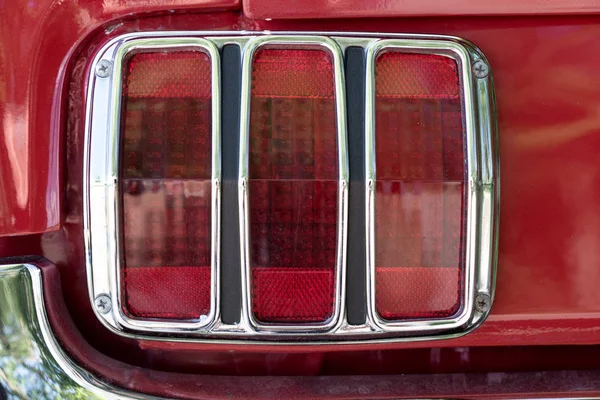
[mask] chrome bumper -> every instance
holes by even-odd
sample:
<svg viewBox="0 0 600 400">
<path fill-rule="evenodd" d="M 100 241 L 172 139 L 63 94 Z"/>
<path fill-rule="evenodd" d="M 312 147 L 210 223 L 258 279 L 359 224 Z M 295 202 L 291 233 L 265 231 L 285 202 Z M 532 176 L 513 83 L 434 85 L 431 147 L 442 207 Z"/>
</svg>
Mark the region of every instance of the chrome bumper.
<svg viewBox="0 0 600 400">
<path fill-rule="evenodd" d="M 156 398 L 116 387 L 101 380 L 78 365 L 63 351 L 52 332 L 45 308 L 42 283 L 42 273 L 37 266 L 30 264 L 0 265 L 0 399 L 149 399 Z M 289 398 L 291 393 L 288 387 L 292 381 L 299 394 L 293 398 L 406 398 L 407 392 L 413 394 L 428 392 L 426 396 L 410 396 L 420 398 L 490 398 L 499 395 L 503 398 L 563 398 L 598 399 L 599 372 L 595 370 L 579 371 L 552 371 L 478 374 L 447 374 L 384 376 L 320 377 L 308 377 L 294 381 L 287 377 L 274 381 L 270 378 L 235 377 L 230 386 L 242 397 L 252 397 L 263 388 L 270 388 L 267 398 Z M 215 395 L 216 391 L 208 389 L 206 393 L 197 393 L 204 398 L 227 396 L 227 391 L 222 395 Z M 199 380 L 199 387 L 206 381 Z"/>
<path fill-rule="evenodd" d="M 23 399 L 71 399 L 104 399 L 108 398 L 129 399 L 148 399 L 148 396 L 126 391 L 103 382 L 74 363 L 59 345 L 51 330 L 45 310 L 42 289 L 41 272 L 36 266 L 29 264 L 0 265 L 0 399 L 8 398 Z"/>
</svg>

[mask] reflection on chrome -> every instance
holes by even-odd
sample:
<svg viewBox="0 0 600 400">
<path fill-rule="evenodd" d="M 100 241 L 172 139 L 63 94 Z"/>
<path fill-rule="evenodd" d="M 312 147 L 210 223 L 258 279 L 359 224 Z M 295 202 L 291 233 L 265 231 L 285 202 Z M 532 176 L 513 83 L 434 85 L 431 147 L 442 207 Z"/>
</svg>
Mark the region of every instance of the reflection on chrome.
<svg viewBox="0 0 600 400">
<path fill-rule="evenodd" d="M 0 399 L 8 398 L 21 399 L 96 399 L 115 398 L 126 399 L 149 398 L 111 386 L 99 380 L 73 362 L 60 347 L 50 328 L 43 303 L 41 273 L 37 267 L 29 264 L 0 265 Z"/>
</svg>

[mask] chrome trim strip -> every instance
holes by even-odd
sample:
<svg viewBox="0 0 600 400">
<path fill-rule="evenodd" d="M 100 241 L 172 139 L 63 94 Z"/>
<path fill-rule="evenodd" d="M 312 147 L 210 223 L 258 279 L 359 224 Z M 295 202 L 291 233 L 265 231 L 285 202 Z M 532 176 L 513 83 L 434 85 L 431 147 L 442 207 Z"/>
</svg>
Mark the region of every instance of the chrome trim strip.
<svg viewBox="0 0 600 400">
<path fill-rule="evenodd" d="M 491 233 L 490 225 L 481 226 L 493 220 L 493 210 L 491 201 L 480 201 L 483 194 L 481 182 L 480 157 L 487 170 L 487 182 L 493 186 L 493 164 L 491 158 L 491 150 L 480 151 L 478 147 L 479 137 L 483 137 L 482 142 L 487 143 L 491 141 L 489 100 L 486 92 L 475 93 L 473 87 L 487 88 L 487 84 L 472 76 L 472 65 L 475 61 L 466 47 L 454 42 L 435 40 L 406 40 L 390 39 L 373 42 L 367 48 L 366 109 L 365 113 L 366 189 L 367 280 L 368 318 L 371 323 L 387 332 L 423 332 L 469 328 L 481 322 L 489 311 L 482 313 L 477 311 L 474 305 L 474 299 L 477 294 L 491 295 L 491 278 L 489 272 L 491 257 L 490 248 L 491 240 L 484 239 Z M 436 54 L 454 59 L 458 63 L 462 90 L 467 162 L 467 185 L 466 194 L 467 208 L 465 258 L 465 286 L 459 314 L 451 318 L 395 321 L 387 321 L 380 317 L 376 309 L 375 254 L 375 187 L 376 177 L 375 62 L 378 54 L 388 50 L 402 52 Z M 480 236 L 487 245 L 479 249 L 478 240 Z M 476 113 L 481 125 L 475 127 L 475 117 Z M 478 259 L 478 254 L 484 258 Z"/>
<path fill-rule="evenodd" d="M 0 354 L 0 380 L 16 398 L 37 398 L 43 393 L 50 398 L 122 399 L 147 399 L 155 397 L 129 391 L 113 386 L 98 378 L 75 363 L 62 349 L 53 333 L 45 310 L 41 272 L 39 268 L 31 264 L 0 265 L 0 296 L 2 307 L 0 307 L 0 326 L 3 326 L 3 344 L 7 345 Z M 30 384 L 15 385 L 28 380 Z M 9 348 L 8 344 L 19 344 L 17 346 Z M 16 366 L 13 371 L 10 365 Z"/>
<path fill-rule="evenodd" d="M 34 264 L 18 264 L 0 265 L 0 324 L 3 328 L 0 349 L 0 398 L 17 399 L 157 399 L 149 395 L 120 388 L 107 383 L 105 378 L 97 377 L 73 360 L 61 346 L 53 332 L 46 313 L 41 271 Z M 599 399 L 599 397 L 588 397 L 597 385 L 599 374 L 593 370 L 522 372 L 494 373 L 485 374 L 469 373 L 458 375 L 461 384 L 457 384 L 457 375 L 441 374 L 438 382 L 451 393 L 480 397 L 491 396 L 508 386 L 506 394 L 515 398 L 560 399 Z M 403 395 L 407 381 L 398 376 L 380 391 L 375 388 L 382 387 L 380 377 L 373 376 L 366 380 L 351 376 L 344 380 L 328 380 L 321 376 L 310 377 L 312 384 L 308 385 L 317 389 L 307 391 L 308 396 L 318 397 L 337 389 L 343 384 L 354 388 L 341 393 L 363 393 L 359 386 L 373 389 L 357 396 Z M 233 377 L 238 386 L 248 384 L 255 388 L 264 383 L 275 382 L 284 386 L 290 382 L 288 377 L 273 381 L 273 377 L 246 380 L 242 377 Z M 492 382 L 493 386 L 483 386 L 475 391 L 466 391 L 470 382 L 476 385 L 482 382 Z M 211 376 L 197 375 L 199 388 L 203 383 L 211 384 Z M 430 393 L 431 382 L 425 381 L 426 377 L 418 380 L 425 392 Z M 218 396 L 227 391 L 207 390 L 203 391 L 199 394 Z M 543 387 L 532 396 L 530 388 Z M 564 382 L 558 385 L 548 385 L 554 381 Z M 549 397 L 559 392 L 563 397 Z M 397 387 L 393 392 L 388 389 L 390 385 Z M 435 393 L 447 393 L 442 389 Z M 136 378 L 138 374 L 132 374 L 132 379 Z"/>
<path fill-rule="evenodd" d="M 345 282 L 347 223 L 348 183 L 349 178 L 346 123 L 345 88 L 343 57 L 340 49 L 334 41 L 326 37 L 318 36 L 264 36 L 251 39 L 243 48 L 242 57 L 242 86 L 240 121 L 239 201 L 240 205 L 240 239 L 243 277 L 242 282 L 242 296 L 243 300 L 242 319 L 256 334 L 272 332 L 309 335 L 332 331 L 340 326 L 345 309 Z M 249 216 L 249 195 L 248 190 L 249 170 L 250 111 L 252 63 L 255 52 L 263 46 L 271 46 L 278 47 L 287 45 L 325 50 L 333 57 L 335 84 L 338 154 L 339 185 L 338 190 L 338 224 L 336 258 L 336 281 L 334 314 L 325 323 L 287 324 L 262 323 L 255 319 L 252 312 L 251 285 Z"/>
<path fill-rule="evenodd" d="M 113 39 L 101 49 L 92 64 L 93 69 L 101 59 L 115 59 L 115 50 L 135 40 L 148 40 L 178 42 L 183 40 L 204 41 L 219 49 L 226 44 L 237 44 L 244 55 L 252 45 L 277 39 L 287 43 L 293 39 L 331 42 L 341 61 L 347 46 L 360 46 L 368 53 L 389 39 L 409 48 L 438 52 L 467 61 L 462 64 L 462 79 L 470 84 L 469 93 L 472 100 L 469 153 L 470 188 L 469 199 L 469 263 L 473 265 L 473 282 L 468 295 L 471 309 L 476 294 L 488 294 L 492 299 L 497 255 L 498 204 L 498 171 L 493 91 L 491 73 L 485 79 L 473 79 L 470 66 L 476 60 L 485 60 L 481 53 L 471 44 L 458 38 L 435 35 L 416 35 L 361 33 L 277 32 L 275 36 L 270 32 L 151 32 L 127 34 Z M 139 339 L 170 341 L 198 341 L 227 344 L 240 343 L 293 345 L 379 343 L 429 340 L 451 338 L 463 335 L 481 324 L 489 312 L 470 311 L 458 322 L 450 326 L 426 324 L 423 330 L 416 324 L 407 329 L 391 330 L 377 323 L 369 312 L 367 324 L 360 326 L 348 325 L 345 314 L 345 261 L 346 251 L 345 247 L 338 252 L 340 304 L 336 323 L 326 327 L 303 326 L 299 328 L 286 326 L 276 327 L 257 325 L 250 318 L 247 282 L 243 285 L 242 321 L 232 326 L 221 322 L 219 315 L 219 284 L 214 285 L 216 306 L 214 320 L 202 328 L 168 326 L 160 328 L 135 327 L 131 328 L 118 324 L 112 313 L 102 314 L 94 308 L 97 316 L 110 330 L 120 335 Z M 114 168 L 118 155 L 113 148 L 117 145 L 116 135 L 108 135 L 109 113 L 106 106 L 110 101 L 112 79 L 101 79 L 91 75 L 88 88 L 86 130 L 84 158 L 84 229 L 90 302 L 99 294 L 112 293 L 111 275 L 106 272 L 119 261 L 116 250 L 117 242 L 116 210 L 113 205 L 116 198 L 117 177 L 108 167 L 110 159 Z M 347 202 L 348 180 L 347 160 L 342 160 L 342 152 L 347 155 L 345 116 L 338 126 L 338 137 L 343 127 L 344 150 L 340 141 L 340 163 L 346 162 L 346 168 L 340 167 L 340 214 L 340 220 L 347 223 Z M 248 233 L 240 226 L 242 257 L 248 259 L 245 249 Z M 245 201 L 245 179 L 239 179 L 239 201 L 241 207 Z M 345 90 L 342 62 L 341 73 L 336 74 L 336 89 Z M 219 231 L 220 215 L 213 215 L 213 230 Z M 218 105 L 213 110 L 213 121 L 220 121 Z M 242 97 L 242 111 L 249 108 L 248 97 Z M 220 196 L 219 182 L 215 181 L 212 192 Z M 218 263 L 218 246 L 214 246 L 212 257 Z M 374 122 L 368 112 L 366 118 L 367 127 Z M 246 221 L 246 210 L 241 208 L 240 219 Z M 248 121 L 242 118 L 242 124 L 247 124 L 240 132 L 248 131 Z M 220 161 L 220 151 L 218 156 L 213 153 L 215 163 Z M 367 153 L 366 163 L 375 162 Z M 347 226 L 340 224 L 339 231 L 345 232 Z M 108 210 L 97 212 L 91 214 L 89 210 Z M 369 202 L 369 191 L 367 185 L 367 202 Z M 219 202 L 214 203 L 219 213 Z M 345 103 L 345 95 L 341 94 L 341 98 Z M 370 297 L 370 285 L 366 288 Z"/>
<path fill-rule="evenodd" d="M 218 48 L 210 41 L 199 38 L 142 38 L 114 44 L 97 56 L 93 64 L 94 68 L 100 61 L 108 61 L 113 65 L 111 78 L 102 78 L 91 74 L 90 79 L 88 97 L 94 99 L 88 106 L 84 167 L 88 173 L 84 175 L 84 227 L 86 234 L 86 249 L 88 260 L 88 275 L 92 289 L 90 293 L 92 304 L 98 295 L 107 294 L 112 302 L 110 312 L 101 313 L 94 307 L 97 316 L 105 323 L 119 330 L 125 330 L 168 333 L 207 330 L 219 319 L 219 302 L 220 196 L 221 163 L 220 136 L 220 60 Z M 122 63 L 126 56 L 134 51 L 164 50 L 169 49 L 201 50 L 210 56 L 212 71 L 212 188 L 211 235 L 212 239 L 211 260 L 211 307 L 209 315 L 202 317 L 196 321 L 175 321 L 132 318 L 124 314 L 122 306 L 121 279 L 121 252 L 120 233 L 119 154 L 121 110 Z M 106 211 L 90 213 L 92 209 Z"/>
</svg>

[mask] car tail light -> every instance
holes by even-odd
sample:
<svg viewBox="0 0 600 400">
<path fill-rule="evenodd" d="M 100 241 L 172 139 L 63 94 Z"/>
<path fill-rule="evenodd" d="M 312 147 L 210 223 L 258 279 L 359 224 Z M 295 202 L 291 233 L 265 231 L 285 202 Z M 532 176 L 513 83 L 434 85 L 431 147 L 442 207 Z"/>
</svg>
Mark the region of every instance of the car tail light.
<svg viewBox="0 0 600 400">
<path fill-rule="evenodd" d="M 136 52 L 125 60 L 123 73 L 121 138 L 122 142 L 121 185 L 122 201 L 124 265 L 122 269 L 123 305 L 125 312 L 131 316 L 178 319 L 196 319 L 211 312 L 211 218 L 212 92 L 211 61 L 209 55 L 201 51 Z"/>
<path fill-rule="evenodd" d="M 478 325 L 488 314 L 492 298 L 497 197 L 493 128 L 493 97 L 488 66 L 476 48 L 452 38 L 360 34 L 327 37 L 323 35 L 216 33 L 176 33 L 122 35 L 102 47 L 93 61 L 88 88 L 84 161 L 84 226 L 89 289 L 97 317 L 116 332 L 196 340 L 315 341 L 400 340 L 464 333 Z"/>
<path fill-rule="evenodd" d="M 249 148 L 249 223 L 252 312 L 258 322 L 281 323 L 324 322 L 333 315 L 335 306 L 337 230 L 338 222 L 338 155 L 334 66 L 331 54 L 319 49 L 293 49 L 259 48 L 254 55 L 251 78 Z"/>
<path fill-rule="evenodd" d="M 376 145 L 375 224 L 375 255 L 376 311 L 385 320 L 452 317 L 460 310 L 463 289 L 464 265 L 462 246 L 465 231 L 464 204 L 465 170 L 462 104 L 457 61 L 442 55 L 408 53 L 390 50 L 379 53 L 375 61 L 375 141 Z"/>
</svg>

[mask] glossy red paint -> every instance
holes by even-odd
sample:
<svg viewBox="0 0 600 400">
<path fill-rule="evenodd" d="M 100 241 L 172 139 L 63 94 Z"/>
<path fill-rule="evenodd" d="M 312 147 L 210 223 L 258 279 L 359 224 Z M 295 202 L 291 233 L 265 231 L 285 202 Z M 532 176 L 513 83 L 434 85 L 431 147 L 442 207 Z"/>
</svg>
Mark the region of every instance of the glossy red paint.
<svg viewBox="0 0 600 400">
<path fill-rule="evenodd" d="M 600 4 L 594 0 L 580 0 L 576 1 L 552 0 L 541 1 L 531 0 L 507 0 L 500 2 L 493 0 L 436 0 L 429 1 L 409 0 L 372 0 L 368 1 L 360 0 L 284 0 L 276 2 L 268 0 L 243 0 L 243 7 L 244 13 L 248 18 L 263 19 L 340 18 L 398 17 L 465 16 L 531 15 L 574 14 L 598 14 L 600 10 Z"/>
<path fill-rule="evenodd" d="M 28 254 L 42 255 L 58 266 L 68 311 L 86 340 L 105 356 L 146 368 L 194 373 L 271 375 L 283 370 L 287 375 L 383 373 L 491 371 L 501 364 L 502 370 L 582 368 L 581 362 L 595 363 L 600 357 L 591 357 L 597 346 L 569 347 L 567 352 L 554 344 L 600 344 L 600 267 L 600 210 L 596 200 L 600 194 L 600 163 L 596 160 L 600 147 L 600 75 L 597 66 L 600 61 L 600 17 L 511 18 L 471 18 L 293 21 L 252 21 L 235 13 L 179 14 L 123 19 L 127 14 L 141 11 L 144 5 L 120 2 L 119 10 L 108 9 L 104 0 L 57 2 L 48 1 L 32 10 L 19 2 L 11 12 L 0 11 L 1 57 L 4 71 L 0 72 L 0 113 L 3 129 L 0 133 L 1 206 L 2 234 L 15 234 L 38 231 L 63 226 L 56 232 L 0 239 L 0 258 Z M 336 346 L 304 348 L 288 346 L 194 345 L 133 341 L 110 334 L 94 316 L 88 302 L 84 260 L 81 199 L 84 80 L 89 60 L 101 43 L 118 34 L 143 30 L 232 30 L 247 29 L 432 33 L 454 35 L 473 41 L 484 51 L 492 66 L 497 91 L 501 168 L 501 220 L 496 298 L 491 317 L 478 330 L 462 338 L 438 342 Z M 19 207 L 13 171 L 26 171 L 27 206 Z M 16 139 L 26 138 L 25 158 L 5 157 L 8 146 L 14 147 Z M 51 175 L 46 167 L 53 159 L 59 167 Z M 65 331 L 55 328 L 61 340 L 68 341 Z M 49 193 L 55 193 L 57 201 L 47 201 Z M 463 354 L 478 354 L 477 362 Z M 7 131 L 21 133 L 8 139 Z M 528 354 L 526 363 L 518 354 Z M 367 358 L 383 361 L 363 362 Z"/>
<path fill-rule="evenodd" d="M 0 196 L 0 236 L 37 233 L 59 229 L 62 219 L 61 213 L 64 209 L 64 152 L 65 101 L 66 91 L 65 74 L 71 66 L 73 52 L 90 33 L 109 23 L 118 25 L 123 18 L 130 18 L 139 13 L 193 10 L 205 10 L 209 11 L 239 8 L 239 0 L 154 0 L 150 1 L 44 0 L 33 2 L 9 0 L 0 9 Z M 206 21 L 210 25 L 213 15 Z"/>
<path fill-rule="evenodd" d="M 112 359 L 92 348 L 81 335 L 69 316 L 61 295 L 61 287 L 57 269 L 52 264 L 42 260 L 28 260 L 41 267 L 44 296 L 51 325 L 61 344 L 73 359 L 89 371 L 104 378 L 109 383 L 131 390 L 153 395 L 185 399 L 228 399 L 233 398 L 256 399 L 322 399 L 443 398 L 482 399 L 594 396 L 599 396 L 600 371 L 586 368 L 595 368 L 600 355 L 600 347 L 530 348 L 494 348 L 490 354 L 488 348 L 427 349 L 428 358 L 419 357 L 415 350 L 391 353 L 384 353 L 376 351 L 359 353 L 361 362 L 356 362 L 356 353 L 326 353 L 287 355 L 265 355 L 263 359 L 250 357 L 243 353 L 229 352 L 225 359 L 236 366 L 235 375 L 259 375 L 257 369 L 267 365 L 266 376 L 239 376 L 213 375 L 223 372 L 217 367 L 206 372 L 176 373 L 164 370 L 165 363 L 158 368 L 145 368 Z M 507 366 L 512 372 L 473 373 L 469 367 L 464 368 L 466 373 L 448 373 L 440 361 L 448 356 L 465 364 L 475 361 L 487 365 L 492 355 L 498 372 Z M 327 375 L 341 371 L 352 376 L 280 376 L 295 373 L 293 366 L 299 364 L 302 370 Z M 552 370 L 561 357 L 578 367 L 578 371 Z M 528 368 L 532 362 L 539 368 L 537 361 L 545 362 L 545 372 L 518 372 Z M 437 364 L 433 372 L 428 364 Z M 411 375 L 403 375 L 403 371 L 411 371 Z M 420 376 L 425 371 L 434 373 Z M 389 374 L 385 376 L 376 376 L 381 373 Z M 515 361 L 520 366 L 515 370 Z"/>
</svg>

